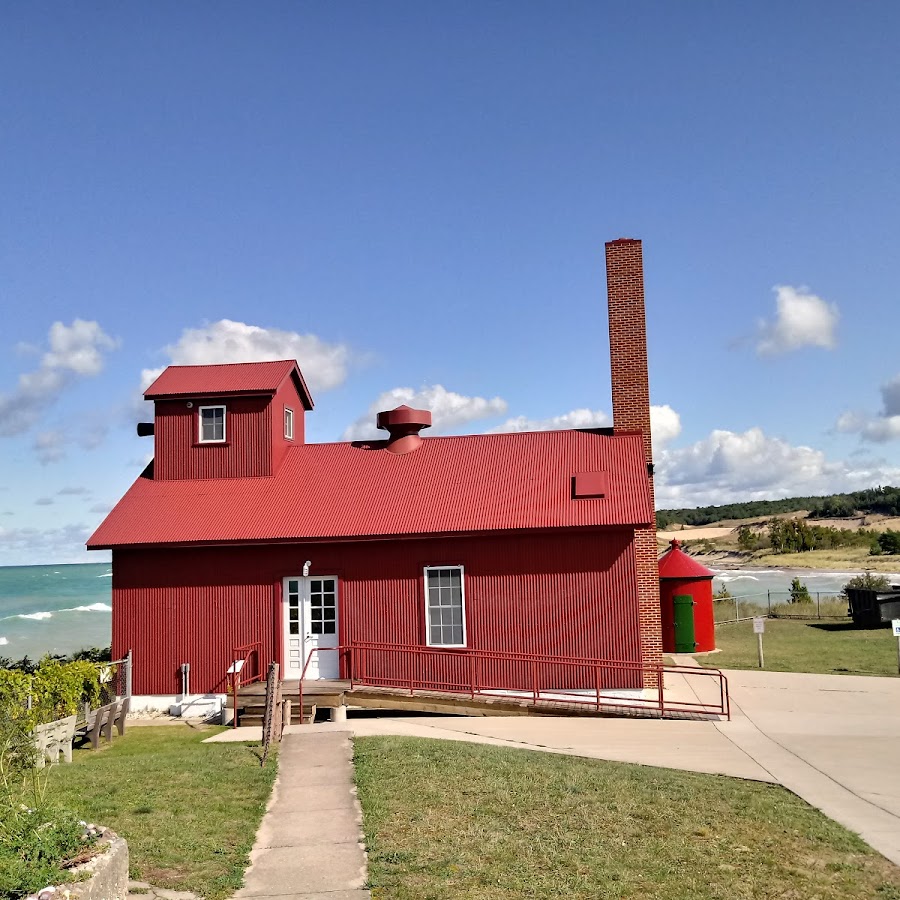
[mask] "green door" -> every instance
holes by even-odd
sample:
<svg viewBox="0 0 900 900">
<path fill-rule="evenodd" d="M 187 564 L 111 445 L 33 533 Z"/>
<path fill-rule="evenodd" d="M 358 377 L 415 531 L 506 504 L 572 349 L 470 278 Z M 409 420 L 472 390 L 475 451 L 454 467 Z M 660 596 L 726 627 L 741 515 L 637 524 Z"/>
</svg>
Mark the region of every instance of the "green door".
<svg viewBox="0 0 900 900">
<path fill-rule="evenodd" d="M 692 595 L 677 595 L 673 596 L 674 608 L 675 652 L 692 653 L 696 650 L 693 605 L 694 601 Z"/>
</svg>

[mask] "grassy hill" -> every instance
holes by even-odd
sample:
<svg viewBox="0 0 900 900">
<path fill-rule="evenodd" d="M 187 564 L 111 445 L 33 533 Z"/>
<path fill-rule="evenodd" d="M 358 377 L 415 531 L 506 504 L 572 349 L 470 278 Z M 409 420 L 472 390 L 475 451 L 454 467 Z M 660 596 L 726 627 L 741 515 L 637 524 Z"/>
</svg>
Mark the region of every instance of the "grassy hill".
<svg viewBox="0 0 900 900">
<path fill-rule="evenodd" d="M 803 512 L 808 518 L 819 519 L 848 518 L 871 515 L 900 517 L 900 487 L 885 486 L 851 493 L 809 497 L 797 497 L 771 501 L 754 501 L 689 509 L 661 510 L 657 512 L 657 529 L 665 530 L 676 524 L 698 526 L 722 522 L 771 517 L 783 514 Z"/>
<path fill-rule="evenodd" d="M 760 501 L 684 510 L 663 510 L 658 513 L 658 532 L 661 548 L 673 537 L 677 537 L 692 554 L 730 565 L 778 566 L 896 572 L 900 569 L 900 488 L 882 487 L 856 493 L 818 497 L 802 497 L 773 501 Z"/>
</svg>

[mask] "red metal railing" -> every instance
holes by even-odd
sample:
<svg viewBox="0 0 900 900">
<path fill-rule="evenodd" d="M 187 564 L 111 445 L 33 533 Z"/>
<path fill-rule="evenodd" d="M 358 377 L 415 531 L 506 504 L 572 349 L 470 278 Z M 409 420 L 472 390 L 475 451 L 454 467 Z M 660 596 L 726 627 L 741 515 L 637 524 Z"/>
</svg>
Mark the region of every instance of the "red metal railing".
<svg viewBox="0 0 900 900">
<path fill-rule="evenodd" d="M 233 711 L 232 724 L 235 729 L 238 725 L 238 702 L 239 690 L 242 685 L 248 685 L 260 680 L 264 677 L 260 666 L 261 642 L 252 642 L 232 649 L 232 663 L 228 671 L 231 681 L 231 691 L 233 699 Z"/>
<path fill-rule="evenodd" d="M 303 683 L 314 652 L 336 652 L 341 656 L 343 671 L 351 686 L 402 688 L 413 695 L 415 691 L 498 698 L 528 698 L 535 704 L 549 707 L 570 704 L 593 707 L 596 712 L 643 711 L 657 715 L 688 714 L 731 717 L 727 679 L 720 670 L 680 666 L 645 665 L 635 662 L 481 650 L 444 650 L 437 648 L 362 642 L 356 642 L 334 648 L 312 648 L 300 677 L 299 700 L 303 709 Z M 688 679 L 699 679 L 693 687 Z"/>
</svg>

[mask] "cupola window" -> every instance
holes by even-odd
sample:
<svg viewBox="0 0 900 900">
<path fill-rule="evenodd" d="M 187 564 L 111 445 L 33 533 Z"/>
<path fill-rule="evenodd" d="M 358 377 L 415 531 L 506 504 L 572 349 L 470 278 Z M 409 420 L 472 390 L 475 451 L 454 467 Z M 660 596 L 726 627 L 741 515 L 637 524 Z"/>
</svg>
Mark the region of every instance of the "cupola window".
<svg viewBox="0 0 900 900">
<path fill-rule="evenodd" d="M 222 442 L 226 441 L 226 432 L 225 419 L 226 409 L 224 405 L 218 406 L 200 406 L 199 411 L 199 439 L 200 443 Z"/>
</svg>

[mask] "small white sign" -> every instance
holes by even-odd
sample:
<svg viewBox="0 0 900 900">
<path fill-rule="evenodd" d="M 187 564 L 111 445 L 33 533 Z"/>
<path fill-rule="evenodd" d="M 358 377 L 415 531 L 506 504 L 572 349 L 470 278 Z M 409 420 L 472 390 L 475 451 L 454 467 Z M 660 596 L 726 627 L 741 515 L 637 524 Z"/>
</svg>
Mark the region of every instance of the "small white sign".
<svg viewBox="0 0 900 900">
<path fill-rule="evenodd" d="M 753 630 L 755 634 L 761 634 L 765 632 L 765 621 L 766 621 L 764 617 L 753 617 Z"/>
<path fill-rule="evenodd" d="M 893 635 L 896 637 L 900 637 L 900 619 L 893 619 L 892 622 Z"/>
</svg>

